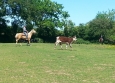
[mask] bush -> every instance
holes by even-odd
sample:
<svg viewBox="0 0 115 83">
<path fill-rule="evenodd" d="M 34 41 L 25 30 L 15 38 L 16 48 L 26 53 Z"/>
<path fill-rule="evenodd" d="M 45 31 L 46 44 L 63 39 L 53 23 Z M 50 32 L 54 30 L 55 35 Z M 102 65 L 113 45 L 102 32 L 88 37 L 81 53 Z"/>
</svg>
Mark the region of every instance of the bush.
<svg viewBox="0 0 115 83">
<path fill-rule="evenodd" d="M 38 43 L 43 43 L 43 39 L 39 38 L 38 39 Z"/>
<path fill-rule="evenodd" d="M 82 38 L 77 38 L 77 41 L 74 43 L 79 44 L 89 44 L 91 42 L 81 39 Z"/>
<path fill-rule="evenodd" d="M 34 41 L 32 42 L 39 43 L 43 43 L 43 39 L 39 38 L 34 38 Z"/>
</svg>

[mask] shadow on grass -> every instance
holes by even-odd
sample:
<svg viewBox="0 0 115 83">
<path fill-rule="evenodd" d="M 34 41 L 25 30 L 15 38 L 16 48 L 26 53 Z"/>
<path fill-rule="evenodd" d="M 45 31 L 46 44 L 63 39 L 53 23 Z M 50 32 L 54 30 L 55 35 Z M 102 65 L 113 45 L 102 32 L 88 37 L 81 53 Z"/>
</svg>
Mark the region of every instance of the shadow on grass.
<svg viewBox="0 0 115 83">
<path fill-rule="evenodd" d="M 60 51 L 64 50 L 71 51 L 78 51 L 75 49 L 63 49 L 59 48 L 61 49 L 54 49 L 56 50 L 60 50 Z"/>
<path fill-rule="evenodd" d="M 19 47 L 26 46 L 29 47 L 27 46 L 31 46 L 33 45 L 22 44 L 23 45 L 18 44 L 14 46 Z"/>
</svg>

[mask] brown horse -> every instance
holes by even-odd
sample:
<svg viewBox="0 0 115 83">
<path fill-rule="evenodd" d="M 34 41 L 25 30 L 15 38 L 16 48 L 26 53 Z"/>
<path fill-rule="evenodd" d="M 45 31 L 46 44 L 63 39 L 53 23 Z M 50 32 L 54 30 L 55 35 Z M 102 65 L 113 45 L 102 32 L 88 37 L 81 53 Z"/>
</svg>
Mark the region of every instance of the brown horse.
<svg viewBox="0 0 115 83">
<path fill-rule="evenodd" d="M 103 40 L 104 41 L 102 36 L 101 38 L 100 36 L 99 41 L 102 45 L 103 44 Z"/>
<path fill-rule="evenodd" d="M 26 40 L 26 37 L 24 33 L 18 33 L 15 35 L 16 43 L 17 44 L 20 39 Z M 27 38 L 28 44 L 29 46 L 30 44 L 30 40 L 33 34 L 37 32 L 33 29 L 28 33 L 28 40 Z M 21 45 L 21 44 L 20 43 L 20 45 Z"/>
</svg>

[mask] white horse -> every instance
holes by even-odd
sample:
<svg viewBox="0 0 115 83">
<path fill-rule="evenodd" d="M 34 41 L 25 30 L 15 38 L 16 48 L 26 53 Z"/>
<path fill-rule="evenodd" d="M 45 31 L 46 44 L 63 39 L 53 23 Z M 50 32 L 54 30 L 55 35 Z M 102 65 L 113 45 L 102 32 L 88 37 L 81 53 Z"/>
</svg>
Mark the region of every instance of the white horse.
<svg viewBox="0 0 115 83">
<path fill-rule="evenodd" d="M 15 36 L 16 42 L 16 46 L 18 42 L 20 39 L 26 40 L 26 35 L 23 33 L 17 33 Z M 33 34 L 37 32 L 33 29 L 28 33 L 28 40 L 27 38 L 28 44 L 29 46 L 30 44 L 30 40 Z M 20 44 L 21 46 L 21 43 Z"/>
</svg>

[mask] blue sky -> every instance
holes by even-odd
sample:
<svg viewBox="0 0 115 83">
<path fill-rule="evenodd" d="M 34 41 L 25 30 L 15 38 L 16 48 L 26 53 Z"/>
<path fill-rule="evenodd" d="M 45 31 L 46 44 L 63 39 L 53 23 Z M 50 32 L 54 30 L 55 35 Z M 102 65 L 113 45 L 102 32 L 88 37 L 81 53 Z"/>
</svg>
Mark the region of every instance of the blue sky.
<svg viewBox="0 0 115 83">
<path fill-rule="evenodd" d="M 76 25 L 79 25 L 80 23 L 84 23 L 84 24 L 88 22 L 93 19 L 94 19 L 98 12 L 108 11 L 114 9 L 115 9 L 115 0 L 51 0 L 63 5 L 64 7 L 63 11 L 64 9 L 64 11 L 68 11 L 68 12 L 70 15 L 69 19 L 73 21 Z"/>
</svg>

